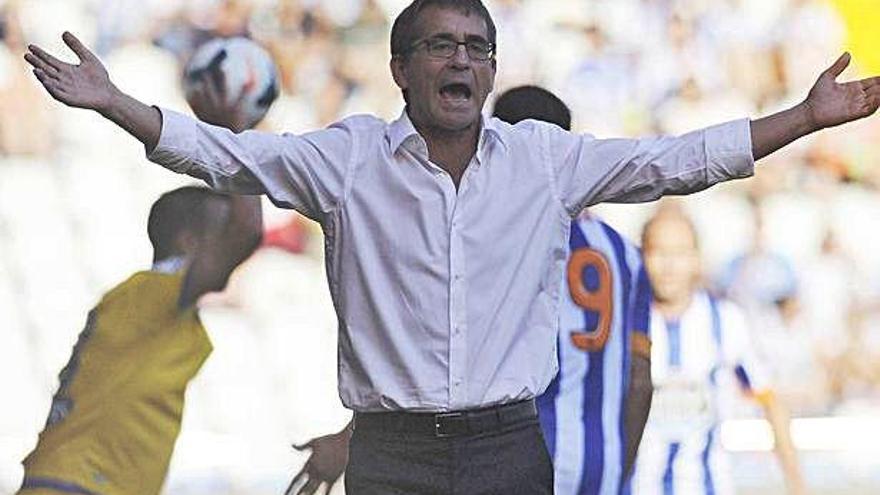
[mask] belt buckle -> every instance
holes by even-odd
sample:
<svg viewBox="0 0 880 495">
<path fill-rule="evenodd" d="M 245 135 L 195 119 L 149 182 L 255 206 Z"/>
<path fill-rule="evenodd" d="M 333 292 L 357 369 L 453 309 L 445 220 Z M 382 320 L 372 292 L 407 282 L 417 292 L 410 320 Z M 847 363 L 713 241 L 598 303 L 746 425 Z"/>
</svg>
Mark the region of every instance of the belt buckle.
<svg viewBox="0 0 880 495">
<path fill-rule="evenodd" d="M 443 438 L 455 436 L 457 433 L 453 432 L 449 432 L 444 430 L 444 426 L 441 420 L 450 419 L 464 418 L 465 414 L 461 412 L 451 412 L 447 413 L 441 413 L 435 414 L 434 418 L 435 422 L 435 436 L 439 438 Z"/>
</svg>

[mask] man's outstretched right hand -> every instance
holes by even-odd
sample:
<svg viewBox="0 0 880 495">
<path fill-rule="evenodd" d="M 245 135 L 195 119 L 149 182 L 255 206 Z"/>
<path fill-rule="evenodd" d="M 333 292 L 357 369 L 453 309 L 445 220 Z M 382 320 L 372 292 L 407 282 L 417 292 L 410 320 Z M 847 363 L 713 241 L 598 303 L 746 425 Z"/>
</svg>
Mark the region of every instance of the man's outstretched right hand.
<svg viewBox="0 0 880 495">
<path fill-rule="evenodd" d="M 29 52 L 23 57 L 33 68 L 33 73 L 51 96 L 55 99 L 69 106 L 94 110 L 103 113 L 110 108 L 114 95 L 118 91 L 110 80 L 107 70 L 94 54 L 89 50 L 71 33 L 65 32 L 62 37 L 63 41 L 75 53 L 79 60 L 80 64 L 69 64 L 58 59 L 34 44 L 28 46 Z"/>
<path fill-rule="evenodd" d="M 162 118 L 158 109 L 147 105 L 121 92 L 110 80 L 107 70 L 94 54 L 89 50 L 71 33 L 65 32 L 62 37 L 66 45 L 72 49 L 79 59 L 79 64 L 71 64 L 63 62 L 35 45 L 29 45 L 29 51 L 24 57 L 27 62 L 32 65 L 34 74 L 43 86 L 52 97 L 68 106 L 93 110 L 115 123 L 142 142 L 147 152 L 152 152 L 158 142 L 162 127 Z"/>
</svg>

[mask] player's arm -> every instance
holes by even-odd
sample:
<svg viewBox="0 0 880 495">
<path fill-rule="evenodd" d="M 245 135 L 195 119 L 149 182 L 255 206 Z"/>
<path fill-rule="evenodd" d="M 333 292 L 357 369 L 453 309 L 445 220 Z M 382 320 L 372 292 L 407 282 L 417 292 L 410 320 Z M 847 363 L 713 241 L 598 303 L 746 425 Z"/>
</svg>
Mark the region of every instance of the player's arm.
<svg viewBox="0 0 880 495">
<path fill-rule="evenodd" d="M 630 334 L 630 381 L 625 402 L 625 412 L 626 453 L 623 479 L 627 479 L 631 474 L 641 439 L 649 414 L 653 393 L 653 386 L 651 374 L 651 343 L 649 335 L 652 294 L 649 278 L 643 264 L 634 275 L 634 296 L 632 306 L 632 323 L 634 327 Z"/>
<path fill-rule="evenodd" d="M 631 474 L 641 439 L 649 414 L 653 393 L 653 387 L 651 375 L 650 343 L 643 334 L 633 334 L 638 339 L 643 339 L 640 344 L 634 344 L 643 347 L 641 351 L 634 350 L 630 362 L 630 381 L 625 402 L 625 411 L 626 453 L 623 478 L 627 479 Z"/>
<path fill-rule="evenodd" d="M 348 453 L 351 436 L 353 432 L 353 421 L 350 421 L 340 432 L 316 438 L 302 445 L 294 445 L 294 448 L 301 451 L 307 449 L 311 449 L 311 454 L 302 469 L 295 475 L 287 489 L 284 495 L 309 495 L 316 492 L 322 484 L 326 484 L 325 493 L 329 494 L 345 469 L 348 461 Z"/>
<path fill-rule="evenodd" d="M 64 42 L 75 53 L 79 60 L 79 64 L 71 64 L 63 62 L 35 45 L 30 45 L 24 59 L 33 67 L 34 75 L 53 98 L 71 107 L 93 110 L 115 123 L 143 143 L 148 153 L 158 144 L 162 126 L 162 118 L 158 109 L 147 105 L 120 91 L 111 81 L 107 71 L 98 58 L 89 50 L 71 33 L 65 32 L 62 37 Z"/>
<path fill-rule="evenodd" d="M 821 74 L 803 102 L 789 109 L 751 122 L 752 149 L 755 160 L 762 158 L 803 136 L 822 129 L 832 127 L 866 117 L 876 112 L 880 104 L 880 77 L 875 77 L 842 83 L 834 81 L 849 65 L 851 58 L 848 53 L 844 53 L 835 63 Z"/>
<path fill-rule="evenodd" d="M 262 215 L 259 197 L 251 196 L 228 196 L 210 204 L 209 222 L 199 239 L 197 248 L 185 275 L 178 304 L 181 309 L 195 304 L 199 297 L 209 292 L 223 290 L 233 270 L 253 253 L 259 245 L 262 237 Z"/>
<path fill-rule="evenodd" d="M 789 495 L 801 495 L 806 493 L 805 487 L 796 452 L 790 433 L 790 418 L 786 410 L 772 392 L 768 390 L 754 395 L 761 405 L 773 431 L 775 442 L 775 450 L 781 464 Z"/>
<path fill-rule="evenodd" d="M 734 304 L 722 304 L 720 308 L 725 326 L 723 351 L 729 363 L 733 364 L 734 375 L 743 391 L 757 401 L 762 407 L 774 434 L 776 455 L 779 457 L 789 494 L 796 495 L 806 494 L 794 445 L 790 434 L 788 413 L 772 392 L 772 388 L 752 345 L 746 316 Z"/>
</svg>

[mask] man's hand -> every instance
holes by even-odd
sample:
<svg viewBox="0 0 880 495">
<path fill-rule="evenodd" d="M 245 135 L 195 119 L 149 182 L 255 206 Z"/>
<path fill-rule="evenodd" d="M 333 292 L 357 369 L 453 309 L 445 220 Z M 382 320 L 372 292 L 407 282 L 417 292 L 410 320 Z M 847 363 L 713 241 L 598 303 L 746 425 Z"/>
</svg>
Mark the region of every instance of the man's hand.
<svg viewBox="0 0 880 495">
<path fill-rule="evenodd" d="M 113 98 L 118 91 L 110 80 L 107 70 L 93 53 L 89 50 L 71 33 L 65 32 L 62 37 L 63 41 L 78 57 L 80 63 L 75 65 L 63 62 L 35 45 L 28 45 L 29 52 L 24 55 L 25 60 L 32 66 L 34 75 L 53 98 L 69 106 L 93 110 L 103 113 L 110 107 Z"/>
<path fill-rule="evenodd" d="M 236 100 L 228 101 L 226 90 L 225 76 L 222 70 L 218 69 L 211 73 L 206 73 L 202 75 L 198 83 L 201 87 L 189 96 L 188 102 L 197 118 L 205 122 L 227 128 L 236 133 L 240 133 L 248 128 L 248 117 L 241 106 L 246 92 L 242 91 Z"/>
<path fill-rule="evenodd" d="M 755 160 L 765 157 L 801 137 L 816 131 L 866 117 L 876 112 L 880 106 L 880 77 L 875 77 L 843 83 L 836 83 L 836 79 L 850 63 L 850 54 L 844 53 L 834 64 L 822 73 L 804 101 L 789 109 L 752 121 L 751 126 L 752 153 Z"/>
<path fill-rule="evenodd" d="M 348 451 L 351 434 L 351 423 L 338 433 L 324 436 L 314 439 L 303 445 L 293 445 L 296 450 L 312 449 L 311 455 L 303 467 L 292 480 L 284 495 L 313 494 L 318 490 L 321 484 L 326 483 L 325 494 L 329 494 L 345 469 L 348 459 Z M 305 485 L 296 492 L 292 492 L 298 483 L 305 481 Z"/>
<path fill-rule="evenodd" d="M 810 91 L 804 103 L 808 110 L 808 117 L 815 130 L 836 126 L 854 120 L 866 117 L 877 111 L 880 106 L 880 77 L 875 77 L 843 83 L 839 83 L 834 80 L 847 68 L 851 60 L 850 53 L 844 53 L 834 64 L 822 73 Z"/>
<path fill-rule="evenodd" d="M 62 37 L 66 45 L 72 49 L 79 59 L 79 64 L 69 64 L 61 61 L 35 45 L 28 45 L 29 52 L 24 55 L 25 60 L 31 65 L 35 76 L 52 97 L 68 106 L 93 110 L 115 123 L 143 143 L 147 153 L 151 153 L 158 143 L 162 127 L 162 118 L 158 109 L 147 105 L 121 92 L 110 80 L 107 70 L 93 53 L 89 50 L 71 33 L 65 32 Z"/>
</svg>

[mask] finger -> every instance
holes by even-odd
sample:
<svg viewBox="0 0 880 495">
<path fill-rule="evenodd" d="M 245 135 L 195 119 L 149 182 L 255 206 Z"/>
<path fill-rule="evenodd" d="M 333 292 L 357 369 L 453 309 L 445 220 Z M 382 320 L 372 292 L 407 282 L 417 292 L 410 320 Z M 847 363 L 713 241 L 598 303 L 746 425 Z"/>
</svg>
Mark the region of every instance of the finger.
<svg viewBox="0 0 880 495">
<path fill-rule="evenodd" d="M 289 495 L 298 482 L 307 474 L 307 469 L 308 465 L 306 465 L 297 473 L 291 481 L 284 493 L 285 495 Z"/>
<path fill-rule="evenodd" d="M 32 72 L 39 81 L 44 86 L 57 86 L 57 79 L 52 77 L 42 70 L 38 68 L 34 68 Z"/>
<path fill-rule="evenodd" d="M 848 52 L 844 52 L 834 63 L 834 64 L 823 73 L 835 79 L 846 69 L 849 64 L 851 60 L 851 56 Z"/>
<path fill-rule="evenodd" d="M 55 80 L 51 79 L 44 73 L 38 69 L 34 69 L 34 74 L 42 85 L 50 95 L 54 99 L 63 101 L 66 98 L 67 94 L 61 86 Z"/>
<path fill-rule="evenodd" d="M 29 50 L 31 54 L 41 61 L 57 70 L 60 70 L 65 67 L 69 65 L 53 56 L 39 47 L 35 45 L 29 45 Z"/>
<path fill-rule="evenodd" d="M 211 74 L 205 74 L 202 79 L 200 84 L 202 86 L 204 97 L 209 108 L 216 111 L 216 109 L 223 108 L 224 103 L 222 96 L 222 91 L 212 79 Z"/>
<path fill-rule="evenodd" d="M 338 482 L 339 478 L 336 479 L 329 482 L 328 483 L 326 487 L 325 495 L 330 495 L 334 486 Z"/>
<path fill-rule="evenodd" d="M 875 113 L 880 107 L 880 96 L 873 96 L 867 100 L 865 107 L 866 116 Z"/>
<path fill-rule="evenodd" d="M 66 31 L 62 36 L 62 38 L 66 45 L 71 48 L 78 57 L 81 62 L 97 60 L 97 57 L 87 48 L 82 43 L 78 38 L 71 33 Z"/>
<path fill-rule="evenodd" d="M 880 76 L 876 76 L 878 77 L 873 77 L 865 79 L 858 81 L 859 84 L 863 90 L 867 91 L 873 88 L 880 88 Z"/>
<path fill-rule="evenodd" d="M 309 465 L 307 462 L 303 467 L 294 477 L 291 482 L 291 487 L 295 485 L 299 481 L 303 478 L 308 475 L 308 471 Z"/>
<path fill-rule="evenodd" d="M 315 478 L 310 478 L 306 485 L 302 487 L 299 491 L 297 495 L 310 495 L 315 493 L 319 487 L 321 483 L 321 481 Z"/>
<path fill-rule="evenodd" d="M 228 96 L 227 94 L 226 75 L 220 64 L 207 74 L 210 76 L 208 84 L 210 84 L 216 92 L 217 97 L 221 100 L 225 100 Z"/>
<path fill-rule="evenodd" d="M 48 76 L 53 77 L 57 77 L 59 70 L 36 56 L 30 53 L 25 53 L 24 58 L 35 70 L 39 70 Z"/>
</svg>

